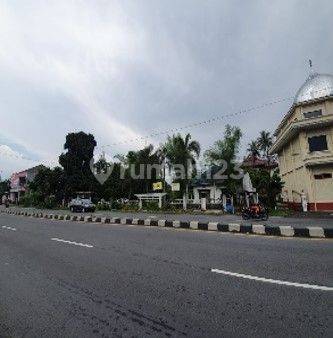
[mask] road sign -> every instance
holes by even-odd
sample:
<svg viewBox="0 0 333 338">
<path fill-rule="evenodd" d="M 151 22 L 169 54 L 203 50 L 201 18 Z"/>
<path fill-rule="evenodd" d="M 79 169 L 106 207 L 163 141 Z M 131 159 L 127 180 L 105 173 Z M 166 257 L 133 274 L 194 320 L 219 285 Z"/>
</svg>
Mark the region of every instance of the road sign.
<svg viewBox="0 0 333 338">
<path fill-rule="evenodd" d="M 153 190 L 155 191 L 164 189 L 163 188 L 163 183 L 161 182 L 157 182 L 153 183 Z"/>
<path fill-rule="evenodd" d="M 172 183 L 171 186 L 172 191 L 180 191 L 180 183 Z"/>
</svg>

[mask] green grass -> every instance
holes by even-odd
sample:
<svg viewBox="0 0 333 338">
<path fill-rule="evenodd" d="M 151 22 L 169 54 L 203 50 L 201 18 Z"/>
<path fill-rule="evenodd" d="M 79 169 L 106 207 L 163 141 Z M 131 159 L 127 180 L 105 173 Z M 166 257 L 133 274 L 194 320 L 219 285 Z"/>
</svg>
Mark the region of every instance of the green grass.
<svg viewBox="0 0 333 338">
<path fill-rule="evenodd" d="M 272 209 L 274 210 L 269 210 L 269 216 L 273 216 L 286 217 L 291 216 L 293 212 L 290 210 L 276 210 Z"/>
</svg>

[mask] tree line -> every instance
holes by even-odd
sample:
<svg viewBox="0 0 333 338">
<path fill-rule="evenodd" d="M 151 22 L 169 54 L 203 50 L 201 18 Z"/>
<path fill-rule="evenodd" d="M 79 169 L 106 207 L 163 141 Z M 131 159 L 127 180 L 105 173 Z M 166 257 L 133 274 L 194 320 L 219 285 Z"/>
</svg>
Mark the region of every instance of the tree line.
<svg viewBox="0 0 333 338">
<path fill-rule="evenodd" d="M 93 192 L 96 200 L 116 201 L 125 198 L 130 200 L 134 198 L 134 194 L 151 192 L 153 183 L 159 181 L 163 181 L 163 190 L 178 198 L 188 198 L 191 187 L 191 182 L 197 174 L 197 166 L 201 150 L 199 142 L 192 139 L 190 134 L 183 135 L 179 134 L 168 136 L 165 143 L 156 148 L 151 144 L 139 150 L 132 150 L 123 155 L 116 155 L 111 163 L 102 157 L 94 164 L 95 169 L 102 170 L 112 165 L 112 171 L 104 184 L 100 184 L 93 175 L 91 168 L 91 161 L 97 144 L 93 135 L 80 132 L 67 134 L 64 146 L 64 151 L 59 157 L 59 166 L 53 168 L 43 167 L 36 176 L 33 182 L 29 183 L 29 191 L 22 200 L 23 205 L 36 205 L 44 207 L 53 207 L 63 204 L 72 198 L 80 191 L 88 191 Z M 239 151 L 242 134 L 240 128 L 234 126 L 226 125 L 223 137 L 215 142 L 212 147 L 203 153 L 204 162 L 208 167 L 215 166 L 222 166 L 227 163 L 224 173 L 226 177 L 223 184 L 232 196 L 241 187 L 241 180 L 236 180 L 230 177 L 239 165 L 236 160 Z M 270 204 L 274 204 L 275 197 L 281 191 L 282 183 L 277 174 L 272 175 L 266 170 L 249 170 L 255 186 L 259 187 L 260 191 L 267 195 L 274 191 L 268 199 Z M 257 141 L 249 143 L 248 154 L 269 158 L 268 151 L 271 144 L 270 132 L 262 131 Z M 147 170 L 149 164 L 153 166 L 159 164 L 158 170 L 153 170 L 149 177 L 145 171 L 142 179 L 133 179 L 133 172 L 137 173 L 141 170 Z M 171 181 L 180 183 L 180 192 L 170 192 L 171 188 L 165 180 L 166 171 L 173 180 Z M 176 176 L 178 166 L 184 167 L 186 173 L 185 177 L 180 178 Z"/>
</svg>

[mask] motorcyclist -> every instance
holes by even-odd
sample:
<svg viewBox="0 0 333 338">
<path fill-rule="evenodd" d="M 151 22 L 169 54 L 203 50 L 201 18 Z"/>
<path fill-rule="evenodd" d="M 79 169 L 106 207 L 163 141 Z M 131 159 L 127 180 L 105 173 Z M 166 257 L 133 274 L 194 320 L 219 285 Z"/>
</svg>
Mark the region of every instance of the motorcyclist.
<svg viewBox="0 0 333 338">
<path fill-rule="evenodd" d="M 260 204 L 258 203 L 254 203 L 250 205 L 250 209 L 253 215 L 257 217 L 259 215 L 261 208 L 260 209 Z"/>
<path fill-rule="evenodd" d="M 252 218 L 266 220 L 268 219 L 268 214 L 266 208 L 260 203 L 253 203 L 248 207 L 243 209 L 242 214 L 243 219 L 247 219 Z"/>
</svg>

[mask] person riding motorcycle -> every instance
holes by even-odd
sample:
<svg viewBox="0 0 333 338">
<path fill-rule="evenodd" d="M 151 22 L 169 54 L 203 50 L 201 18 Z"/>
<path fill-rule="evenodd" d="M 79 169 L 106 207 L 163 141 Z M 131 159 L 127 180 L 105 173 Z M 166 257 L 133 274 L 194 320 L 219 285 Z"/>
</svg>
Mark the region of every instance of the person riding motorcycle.
<svg viewBox="0 0 333 338">
<path fill-rule="evenodd" d="M 255 204 L 250 205 L 250 209 L 251 211 L 254 215 L 258 215 L 260 211 L 260 209 L 261 209 L 259 204 L 257 203 L 253 203 Z"/>
<path fill-rule="evenodd" d="M 267 220 L 268 216 L 267 209 L 260 203 L 252 203 L 248 208 L 244 208 L 242 214 L 243 219 L 256 218 L 260 219 Z"/>
<path fill-rule="evenodd" d="M 258 215 L 263 212 L 265 208 L 264 207 L 261 203 L 254 203 L 250 205 L 250 209 L 253 214 L 257 216 Z"/>
</svg>

